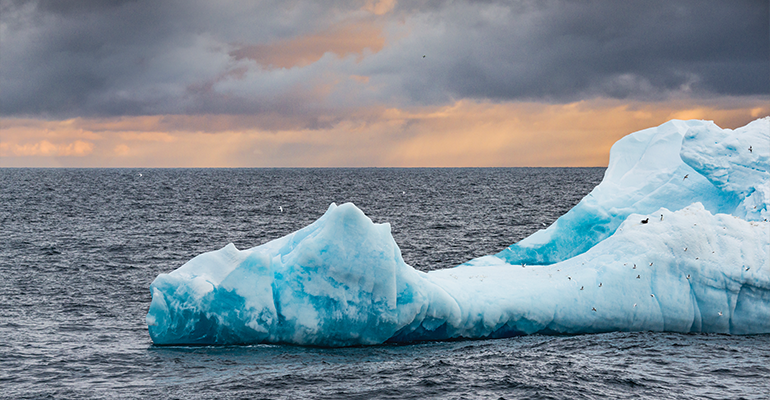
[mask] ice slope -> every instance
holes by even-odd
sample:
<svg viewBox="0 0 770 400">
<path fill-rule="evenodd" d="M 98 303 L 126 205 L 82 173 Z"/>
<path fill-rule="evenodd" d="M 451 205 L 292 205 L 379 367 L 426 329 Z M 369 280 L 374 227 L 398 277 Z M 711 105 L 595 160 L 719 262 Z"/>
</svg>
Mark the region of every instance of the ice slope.
<svg viewBox="0 0 770 400">
<path fill-rule="evenodd" d="M 155 344 L 214 344 L 285 343 L 325 346 L 341 346 L 434 339 L 497 337 L 536 333 L 578 333 L 643 330 L 745 334 L 770 332 L 770 225 L 767 221 L 770 144 L 770 118 L 763 118 L 735 131 L 723 130 L 708 121 L 675 121 L 629 135 L 615 144 L 604 180 L 579 204 L 548 228 L 496 255 L 482 257 L 455 268 L 423 273 L 405 264 L 387 224 L 375 224 L 352 204 L 332 205 L 318 221 L 290 235 L 247 250 L 238 250 L 231 244 L 222 249 L 197 256 L 172 273 L 159 275 L 151 285 L 152 300 L 146 321 Z"/>
<path fill-rule="evenodd" d="M 700 202 L 712 213 L 735 213 L 749 187 L 739 189 L 729 182 L 719 183 L 729 175 L 749 186 L 768 181 L 767 136 L 768 119 L 756 121 L 734 132 L 723 130 L 710 121 L 686 121 L 672 120 L 660 126 L 633 133 L 616 142 L 611 149 L 609 165 L 602 182 L 575 207 L 549 227 L 511 246 L 497 255 L 510 263 L 551 264 L 580 254 L 611 235 L 631 213 L 651 213 L 661 207 L 678 210 L 694 202 Z M 763 202 L 770 195 L 765 183 Z M 753 220 L 761 219 L 759 215 L 752 215 Z M 756 151 L 747 151 L 752 144 Z"/>
</svg>

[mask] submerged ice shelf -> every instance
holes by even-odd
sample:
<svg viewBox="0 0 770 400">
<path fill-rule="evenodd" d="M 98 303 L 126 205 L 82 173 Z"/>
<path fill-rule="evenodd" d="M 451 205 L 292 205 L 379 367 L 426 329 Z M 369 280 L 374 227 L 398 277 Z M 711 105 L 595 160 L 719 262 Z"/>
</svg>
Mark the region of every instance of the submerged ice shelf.
<svg viewBox="0 0 770 400">
<path fill-rule="evenodd" d="M 152 301 L 146 320 L 155 344 L 223 344 L 284 343 L 325 346 L 341 346 L 455 338 L 499 337 L 536 333 L 583 333 L 639 330 L 744 334 L 770 333 L 770 215 L 770 118 L 761 119 L 736 130 L 724 130 L 707 121 L 675 121 L 628 135 L 613 146 L 604 179 L 588 196 L 551 226 L 494 255 L 474 259 L 458 267 L 424 273 L 405 264 L 387 224 L 375 224 L 352 204 L 332 205 L 315 223 L 286 236 L 247 250 L 238 250 L 231 244 L 219 250 L 199 255 L 169 274 L 160 274 L 151 285 Z"/>
</svg>

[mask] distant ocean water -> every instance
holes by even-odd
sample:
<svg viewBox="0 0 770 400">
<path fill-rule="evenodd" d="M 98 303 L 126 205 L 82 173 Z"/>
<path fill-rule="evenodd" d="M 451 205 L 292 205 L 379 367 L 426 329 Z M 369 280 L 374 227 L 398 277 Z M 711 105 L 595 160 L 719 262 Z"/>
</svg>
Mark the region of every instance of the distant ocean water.
<svg viewBox="0 0 770 400">
<path fill-rule="evenodd" d="M 219 347 L 153 347 L 144 319 L 151 300 L 148 286 L 158 274 L 172 271 L 202 252 L 218 249 L 232 241 L 241 250 L 283 236 L 308 224 L 321 216 L 331 202 L 353 202 L 376 222 L 389 222 L 407 263 L 422 271 L 451 267 L 478 256 L 492 254 L 540 229 L 566 212 L 602 180 L 603 168 L 381 169 L 0 169 L 0 398 L 394 398 L 519 398 L 574 399 L 613 398 L 770 399 L 770 335 L 744 336 L 655 333 L 615 333 L 573 336 L 532 336 L 493 340 L 460 341 L 331 349 L 270 345 Z"/>
</svg>

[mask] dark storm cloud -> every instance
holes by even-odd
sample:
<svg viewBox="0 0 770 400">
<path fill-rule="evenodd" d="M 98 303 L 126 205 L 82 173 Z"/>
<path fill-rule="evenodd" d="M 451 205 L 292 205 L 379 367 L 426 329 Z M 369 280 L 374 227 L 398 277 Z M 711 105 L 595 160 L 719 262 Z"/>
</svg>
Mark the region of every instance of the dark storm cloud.
<svg viewBox="0 0 770 400">
<path fill-rule="evenodd" d="M 317 5 L 304 5 L 289 1 L 266 5 L 248 1 L 221 3 L 216 2 L 160 1 L 98 2 L 18 1 L 3 3 L 0 66 L 0 103 L 3 115 L 78 116 L 111 115 L 137 115 L 166 113 L 291 111 L 289 105 L 301 104 L 303 98 L 274 87 L 253 98 L 237 99 L 211 91 L 210 84 L 232 73 L 254 66 L 235 60 L 228 54 L 233 44 L 269 41 L 280 37 L 307 33 L 334 22 L 333 10 L 326 10 Z"/>
<path fill-rule="evenodd" d="M 439 94 L 431 88 L 440 87 L 446 97 L 462 97 L 567 101 L 590 96 L 625 98 L 659 99 L 675 92 L 728 95 L 755 95 L 770 94 L 770 43 L 768 23 L 768 1 L 725 2 L 608 2 L 543 2 L 513 7 L 499 5 L 462 4 L 437 10 L 441 17 L 426 21 L 422 27 L 423 37 L 412 44 L 416 53 L 421 44 L 431 57 L 417 74 L 405 75 L 403 87 L 410 91 L 411 98 L 434 98 Z M 476 12 L 483 7 L 487 12 Z"/>
<path fill-rule="evenodd" d="M 315 127 L 336 119 L 346 109 L 371 105 L 399 106 L 442 104 L 463 98 L 563 102 L 598 97 L 656 100 L 678 95 L 700 97 L 770 95 L 770 3 L 766 1 L 637 1 L 403 2 L 385 15 L 377 16 L 359 9 L 361 2 L 322 3 L 295 1 L 270 2 L 146 1 L 0 1 L 0 112 L 6 116 L 70 117 L 75 116 L 223 113 L 284 115 L 301 126 Z M 356 41 L 348 37 L 358 29 L 335 29 L 365 24 L 379 27 L 387 39 L 385 47 L 372 44 L 365 52 L 366 38 Z M 282 60 L 281 68 L 259 64 L 267 59 Z M 281 50 L 294 52 L 281 59 Z M 306 56 L 300 52 L 316 45 Z M 260 54 L 249 59 L 249 50 Z"/>
</svg>

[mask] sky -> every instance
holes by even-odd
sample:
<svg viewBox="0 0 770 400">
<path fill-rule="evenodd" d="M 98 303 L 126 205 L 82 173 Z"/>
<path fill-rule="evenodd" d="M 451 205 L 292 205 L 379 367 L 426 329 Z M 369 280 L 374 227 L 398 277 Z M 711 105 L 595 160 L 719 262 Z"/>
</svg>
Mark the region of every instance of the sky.
<svg viewBox="0 0 770 400">
<path fill-rule="evenodd" d="M 675 119 L 707 119 L 724 128 L 736 128 L 770 113 L 770 0 L 487 1 L 381 0 L 345 1 L 58 0 L 44 1 L 0 0 L 0 167 L 434 167 L 607 166 L 610 146 L 622 136 Z"/>
</svg>

